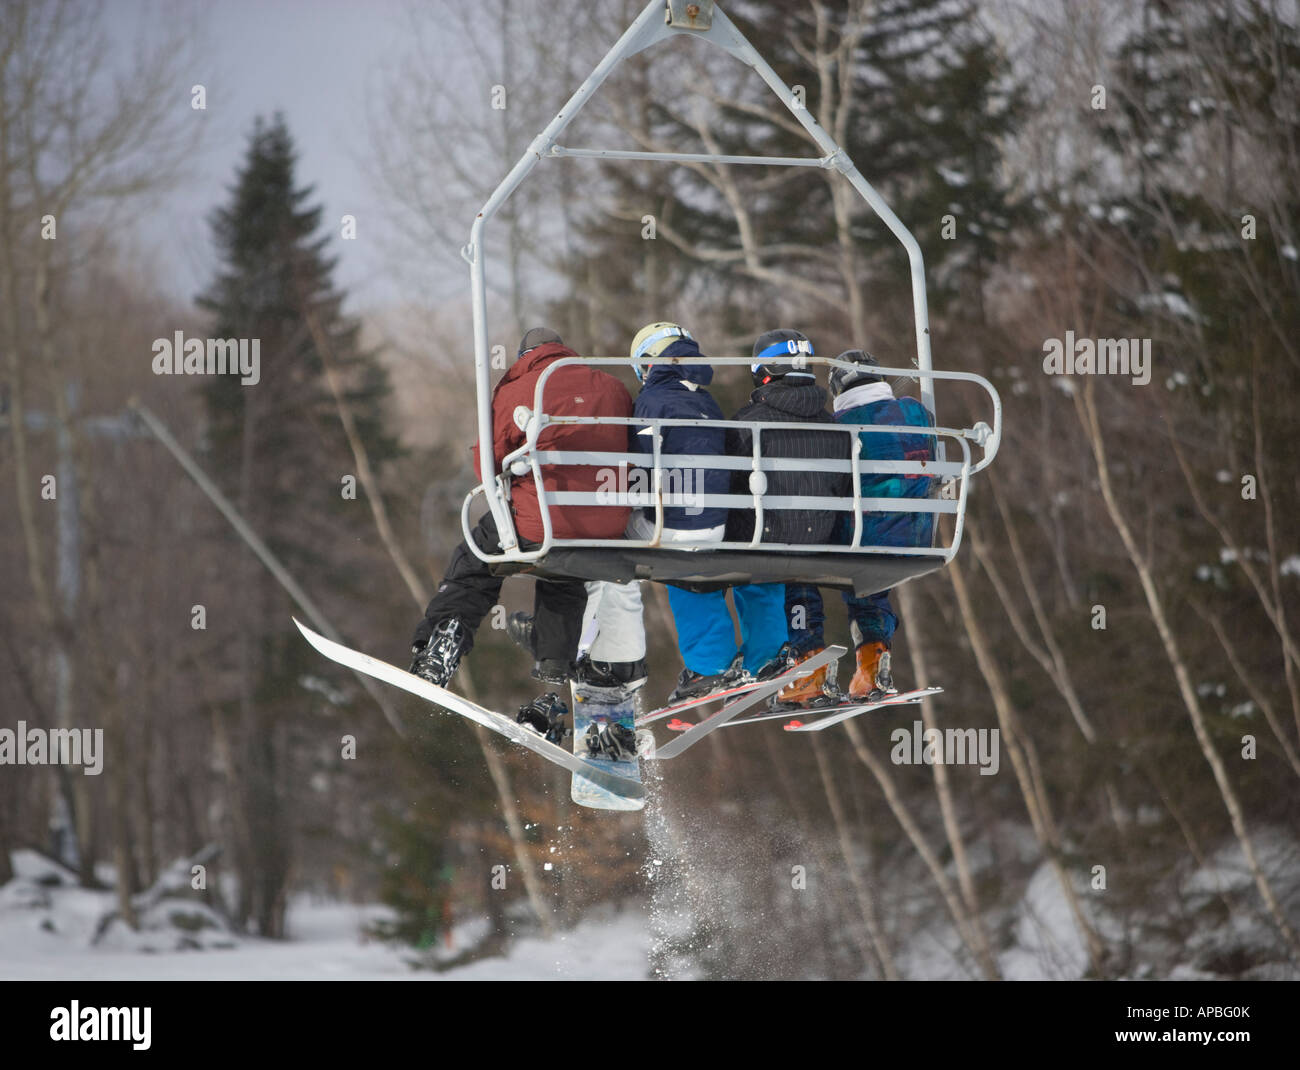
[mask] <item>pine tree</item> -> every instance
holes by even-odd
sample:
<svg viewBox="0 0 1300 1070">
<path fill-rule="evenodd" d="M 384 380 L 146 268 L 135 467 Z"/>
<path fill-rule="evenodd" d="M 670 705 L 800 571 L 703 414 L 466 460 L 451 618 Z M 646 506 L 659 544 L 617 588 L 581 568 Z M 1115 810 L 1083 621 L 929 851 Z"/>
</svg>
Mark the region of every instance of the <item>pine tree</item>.
<svg viewBox="0 0 1300 1070">
<path fill-rule="evenodd" d="M 334 503 L 340 494 L 291 477 L 319 471 L 321 446 L 337 449 L 345 441 L 331 415 L 335 409 L 306 317 L 313 316 L 329 340 L 329 361 L 348 385 L 344 395 L 372 458 L 378 462 L 396 455 L 396 442 L 384 432 L 383 403 L 388 393 L 387 377 L 372 355 L 359 351 L 359 324 L 341 316 L 342 294 L 334 290 L 330 279 L 336 261 L 324 255 L 329 235 L 317 235 L 322 209 L 306 206 L 313 189 L 294 187 L 296 153 L 281 115 L 269 125 L 257 120 L 230 205 L 215 212 L 211 224 L 223 267 L 198 304 L 212 314 L 214 336 L 260 338 L 262 355 L 261 382 L 250 389 L 231 376 L 215 380 L 205 389 L 214 454 L 229 452 L 235 439 L 244 435 L 246 420 L 256 418 L 254 454 L 274 453 L 278 487 L 299 494 L 318 492 L 315 501 Z M 303 420 L 309 421 L 314 435 L 304 434 Z"/>
<path fill-rule="evenodd" d="M 247 520 L 307 588 L 361 601 L 369 569 L 358 566 L 353 545 L 366 537 L 370 522 L 358 489 L 350 493 L 346 479 L 356 471 L 325 374 L 325 361 L 338 375 L 361 437 L 375 465 L 397 453 L 384 429 L 385 372 L 358 344 L 359 325 L 341 315 L 342 296 L 331 284 L 334 261 L 325 255 L 327 236 L 317 234 L 322 210 L 307 203 L 313 190 L 296 186 L 294 144 L 281 116 L 269 123 L 257 122 L 228 204 L 214 213 L 211 222 L 220 260 L 218 275 L 198 303 L 210 313 L 212 337 L 257 340 L 261 351 L 258 382 L 245 385 L 235 376 L 218 376 L 202 387 L 207 410 L 207 464 Z M 213 623 L 228 640 L 219 649 L 233 652 L 238 694 L 225 709 L 230 724 L 227 762 L 240 894 L 236 918 L 267 936 L 282 936 L 285 896 L 293 851 L 293 761 L 309 748 L 292 745 L 306 697 L 297 682 L 308 656 L 287 624 L 293 607 L 242 545 L 232 555 L 231 580 L 240 594 L 228 620 Z M 315 339 L 326 340 L 324 354 Z"/>
</svg>

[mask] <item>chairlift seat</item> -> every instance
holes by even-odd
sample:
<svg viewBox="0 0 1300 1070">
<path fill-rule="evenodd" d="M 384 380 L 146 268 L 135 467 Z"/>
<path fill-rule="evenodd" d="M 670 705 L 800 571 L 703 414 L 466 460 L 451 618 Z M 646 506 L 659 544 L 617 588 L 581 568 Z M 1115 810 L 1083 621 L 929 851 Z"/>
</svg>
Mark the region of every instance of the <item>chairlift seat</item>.
<svg viewBox="0 0 1300 1070">
<path fill-rule="evenodd" d="M 756 550 L 684 550 L 676 549 L 568 547 L 556 546 L 536 562 L 497 562 L 490 566 L 494 575 L 529 575 L 548 580 L 572 579 L 620 582 L 651 580 L 697 592 L 714 591 L 732 586 L 767 583 L 798 583 L 849 591 L 861 597 L 887 589 L 942 568 L 946 560 L 939 556 L 848 553 L 798 553 Z"/>
</svg>

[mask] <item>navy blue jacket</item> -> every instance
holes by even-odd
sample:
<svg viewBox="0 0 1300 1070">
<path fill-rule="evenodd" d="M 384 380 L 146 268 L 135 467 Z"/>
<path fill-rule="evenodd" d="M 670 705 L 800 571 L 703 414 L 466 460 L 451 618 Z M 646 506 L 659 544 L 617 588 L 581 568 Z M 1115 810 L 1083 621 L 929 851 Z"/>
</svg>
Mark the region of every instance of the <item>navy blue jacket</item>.
<svg viewBox="0 0 1300 1070">
<path fill-rule="evenodd" d="M 640 417 L 722 420 L 722 410 L 705 388 L 712 382 L 713 368 L 706 365 L 679 366 L 666 362 L 675 357 L 697 357 L 702 355 L 694 341 L 683 339 L 672 344 L 656 359 L 635 402 L 633 415 Z M 663 428 L 661 454 L 725 455 L 725 429 L 694 426 Z M 664 469 L 663 489 L 686 494 L 727 494 L 730 486 L 730 472 L 720 469 Z M 723 508 L 666 507 L 664 513 L 664 527 L 682 530 L 695 530 L 712 528 L 726 523 L 727 510 Z M 637 433 L 641 428 L 631 427 L 630 448 L 633 452 L 653 453 L 652 435 Z M 652 509 L 646 513 L 653 520 Z"/>
</svg>

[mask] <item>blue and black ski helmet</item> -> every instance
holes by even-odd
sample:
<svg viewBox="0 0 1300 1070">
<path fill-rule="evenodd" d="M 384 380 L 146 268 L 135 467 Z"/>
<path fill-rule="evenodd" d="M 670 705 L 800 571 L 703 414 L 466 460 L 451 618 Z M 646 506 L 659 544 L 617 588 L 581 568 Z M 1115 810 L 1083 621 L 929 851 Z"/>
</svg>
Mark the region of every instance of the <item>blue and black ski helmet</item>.
<svg viewBox="0 0 1300 1070">
<path fill-rule="evenodd" d="M 761 334 L 753 346 L 751 370 L 755 386 L 763 386 L 775 380 L 790 376 L 816 378 L 806 365 L 806 358 L 815 354 L 812 344 L 803 333 L 792 329 L 774 329 Z"/>
</svg>

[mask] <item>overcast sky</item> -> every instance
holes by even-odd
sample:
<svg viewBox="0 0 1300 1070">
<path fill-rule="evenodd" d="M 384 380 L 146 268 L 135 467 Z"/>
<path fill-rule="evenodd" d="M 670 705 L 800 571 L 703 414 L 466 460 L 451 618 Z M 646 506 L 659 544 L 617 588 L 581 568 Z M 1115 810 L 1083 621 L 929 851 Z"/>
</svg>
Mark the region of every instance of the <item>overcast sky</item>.
<svg viewBox="0 0 1300 1070">
<path fill-rule="evenodd" d="M 350 292 L 353 305 L 382 297 L 386 284 L 379 276 L 378 226 L 372 189 L 359 163 L 366 145 L 366 91 L 386 62 L 399 51 L 402 0 L 143 0 L 115 0 L 106 9 L 114 33 L 152 40 L 165 20 L 198 11 L 203 45 L 192 82 L 206 86 L 207 111 L 193 114 L 208 127 L 190 176 L 151 211 L 138 236 L 159 269 L 159 281 L 178 297 L 189 298 L 206 285 L 216 264 L 206 219 L 212 209 L 225 201 L 256 117 L 283 110 L 299 151 L 298 180 L 317 187 L 312 202 L 324 205 L 324 223 L 337 238 L 340 217 L 348 212 L 358 218 L 358 240 L 332 242 L 332 252 L 340 259 L 335 281 Z"/>
</svg>

